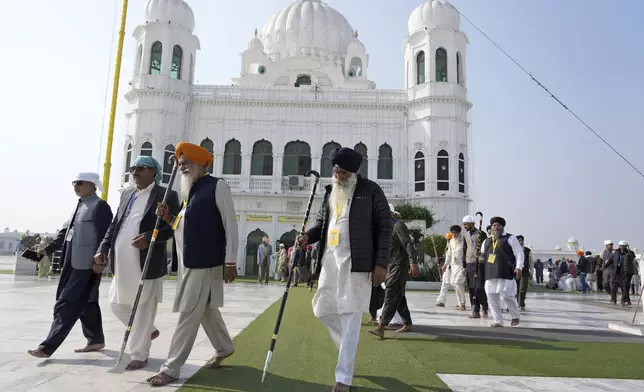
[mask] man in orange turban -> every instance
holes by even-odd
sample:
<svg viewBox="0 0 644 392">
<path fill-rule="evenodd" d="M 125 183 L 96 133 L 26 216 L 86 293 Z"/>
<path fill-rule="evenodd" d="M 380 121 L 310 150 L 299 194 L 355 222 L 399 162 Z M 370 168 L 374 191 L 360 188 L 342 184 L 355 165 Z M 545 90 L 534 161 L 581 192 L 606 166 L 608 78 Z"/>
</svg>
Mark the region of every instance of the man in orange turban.
<svg viewBox="0 0 644 392">
<path fill-rule="evenodd" d="M 201 166 L 209 166 L 213 161 L 213 155 L 206 149 L 198 145 L 192 143 L 184 142 L 180 142 L 176 148 L 176 156 L 179 160 L 183 155 L 188 160 L 193 163 L 197 164 Z"/>
<path fill-rule="evenodd" d="M 157 215 L 173 227 L 178 261 L 177 290 L 172 311 L 179 313 L 178 323 L 170 345 L 168 358 L 158 373 L 147 380 L 152 386 L 163 386 L 178 379 L 182 368 L 192 349 L 200 327 L 205 330 L 216 354 L 205 366 L 211 369 L 219 367 L 223 361 L 234 353 L 234 346 L 219 309 L 224 303 L 224 284 L 235 280 L 237 268 L 238 229 L 234 204 L 230 188 L 223 179 L 212 176 L 206 171 L 213 159 L 209 151 L 194 144 L 182 142 L 178 144 L 176 151 L 180 173 L 180 195 L 184 206 L 177 216 L 173 216 L 167 205 L 161 203 L 157 208 Z"/>
</svg>

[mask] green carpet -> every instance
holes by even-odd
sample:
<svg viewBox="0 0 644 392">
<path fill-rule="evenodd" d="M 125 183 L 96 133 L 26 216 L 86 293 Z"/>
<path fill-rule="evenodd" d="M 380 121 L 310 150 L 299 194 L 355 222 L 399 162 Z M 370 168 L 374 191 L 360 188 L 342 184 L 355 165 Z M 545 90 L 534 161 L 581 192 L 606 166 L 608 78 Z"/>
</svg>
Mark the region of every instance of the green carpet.
<svg viewBox="0 0 644 392">
<path fill-rule="evenodd" d="M 620 343 L 564 343 L 459 339 L 439 340 L 413 335 L 394 337 L 381 341 L 366 332 L 369 327 L 364 326 L 357 356 L 353 391 L 450 391 L 435 373 L 443 373 L 530 376 L 546 376 L 643 379 L 644 358 L 632 344 Z M 279 301 L 270 307 L 235 338 L 236 353 L 218 370 L 201 370 L 181 388 L 179 392 L 258 392 L 263 391 L 290 392 L 329 392 L 333 382 L 337 351 L 321 322 L 312 315 L 311 304 L 312 294 L 307 289 L 298 287 L 291 291 L 269 373 L 264 384 L 260 382 L 264 363 L 279 306 Z"/>
</svg>

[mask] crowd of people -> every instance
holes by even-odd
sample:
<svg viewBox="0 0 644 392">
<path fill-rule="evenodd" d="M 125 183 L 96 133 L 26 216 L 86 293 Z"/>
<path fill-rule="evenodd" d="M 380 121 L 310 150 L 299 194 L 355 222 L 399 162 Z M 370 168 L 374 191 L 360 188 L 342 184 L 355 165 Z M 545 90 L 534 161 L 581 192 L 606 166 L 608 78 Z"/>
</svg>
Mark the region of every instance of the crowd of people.
<svg viewBox="0 0 644 392">
<path fill-rule="evenodd" d="M 195 144 L 183 142 L 175 147 L 179 173 L 179 192 L 169 191 L 161 185 L 162 167 L 150 156 L 138 156 L 129 168 L 134 184 L 123 191 L 116 212 L 96 194 L 103 189 L 97 173 L 80 173 L 72 184 L 79 201 L 69 221 L 53 241 L 37 248 L 38 255 L 49 255 L 60 250 L 63 266 L 57 290 L 52 324 L 45 340 L 28 354 L 38 358 L 48 358 L 56 352 L 77 321 L 81 321 L 87 344 L 75 351 L 81 353 L 102 350 L 106 345 L 98 297 L 101 276 L 108 266 L 113 273 L 108 296 L 111 310 L 130 332 L 129 347 L 131 359 L 126 370 L 138 370 L 148 365 L 151 343 L 162 334 L 154 325 L 158 305 L 163 299 L 163 278 L 168 272 L 166 253 L 167 241 L 173 240 L 173 256 L 177 271 L 176 293 L 172 310 L 179 314 L 166 361 L 158 372 L 146 381 L 153 386 L 164 386 L 177 380 L 194 344 L 199 327 L 203 326 L 215 353 L 204 367 L 215 370 L 236 351 L 219 309 L 224 304 L 224 284 L 235 280 L 237 273 L 238 226 L 231 190 L 225 181 L 206 172 L 213 158 L 209 151 Z M 314 276 L 319 282 L 311 305 L 313 313 L 325 326 L 339 353 L 332 392 L 348 392 L 352 384 L 363 311 L 369 308 L 373 327 L 369 332 L 380 338 L 398 321 L 397 332 L 411 331 L 412 321 L 405 294 L 408 279 L 419 274 L 417 255 L 409 230 L 378 184 L 357 174 L 363 159 L 359 153 L 349 148 L 338 148 L 331 153 L 332 183 L 325 188 L 321 205 L 308 230 L 297 237 L 293 248 L 280 245 L 275 255 L 267 237 L 257 251 L 260 284 L 266 284 L 272 272 L 284 281 L 292 274 L 294 285 L 305 282 L 312 289 Z M 465 216 L 461 225 L 452 226 L 449 234 L 438 306 L 445 306 L 447 288 L 455 288 L 458 310 L 466 310 L 466 291 L 469 295 L 473 318 L 487 317 L 490 310 L 493 318 L 492 327 L 503 327 L 502 309 L 507 308 L 511 314 L 511 326 L 518 325 L 531 272 L 530 251 L 523 243 L 523 237 L 505 233 L 506 220 L 501 217 L 492 217 L 487 234 L 475 228 L 473 216 Z M 616 251 L 602 254 L 601 269 L 614 271 L 609 280 L 611 293 L 615 293 L 619 276 L 624 287 L 629 272 L 630 254 L 622 246 Z M 130 319 L 140 283 L 144 283 L 132 324 Z M 147 254 L 151 256 L 146 274 L 142 275 Z M 271 257 L 277 260 L 275 268 L 271 268 Z M 156 227 L 158 216 L 163 224 Z"/>
</svg>

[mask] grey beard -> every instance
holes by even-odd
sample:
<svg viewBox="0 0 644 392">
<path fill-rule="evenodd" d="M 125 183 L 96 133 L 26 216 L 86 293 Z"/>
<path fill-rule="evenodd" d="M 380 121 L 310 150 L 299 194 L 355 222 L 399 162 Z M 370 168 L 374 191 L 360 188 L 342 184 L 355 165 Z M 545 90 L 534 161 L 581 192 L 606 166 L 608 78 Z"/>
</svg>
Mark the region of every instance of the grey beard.
<svg viewBox="0 0 644 392">
<path fill-rule="evenodd" d="M 336 205 L 342 205 L 346 204 L 352 191 L 354 190 L 357 183 L 357 176 L 353 174 L 345 181 L 339 181 L 333 178 L 332 183 L 332 190 L 330 196 L 331 208 L 335 208 Z"/>
</svg>

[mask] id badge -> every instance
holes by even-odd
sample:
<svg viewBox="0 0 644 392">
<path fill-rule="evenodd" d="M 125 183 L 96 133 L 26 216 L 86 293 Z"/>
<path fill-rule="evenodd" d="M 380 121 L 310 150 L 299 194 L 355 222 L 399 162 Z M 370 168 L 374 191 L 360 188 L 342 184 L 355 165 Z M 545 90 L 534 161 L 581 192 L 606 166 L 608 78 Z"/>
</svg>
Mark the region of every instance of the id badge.
<svg viewBox="0 0 644 392">
<path fill-rule="evenodd" d="M 491 264 L 494 264 L 495 262 L 496 255 L 493 253 L 488 256 L 487 262 Z"/>
<path fill-rule="evenodd" d="M 175 230 L 176 230 L 179 224 L 179 223 L 183 216 L 185 211 L 185 209 L 182 209 L 181 211 L 175 219 L 175 220 L 172 225 L 172 229 Z"/>
<path fill-rule="evenodd" d="M 73 238 L 74 230 L 74 228 L 72 228 L 68 230 L 66 234 L 66 241 L 71 242 Z"/>
<path fill-rule="evenodd" d="M 339 246 L 340 234 L 339 230 L 335 229 L 334 230 L 330 230 L 328 236 L 328 245 L 331 246 Z"/>
</svg>

